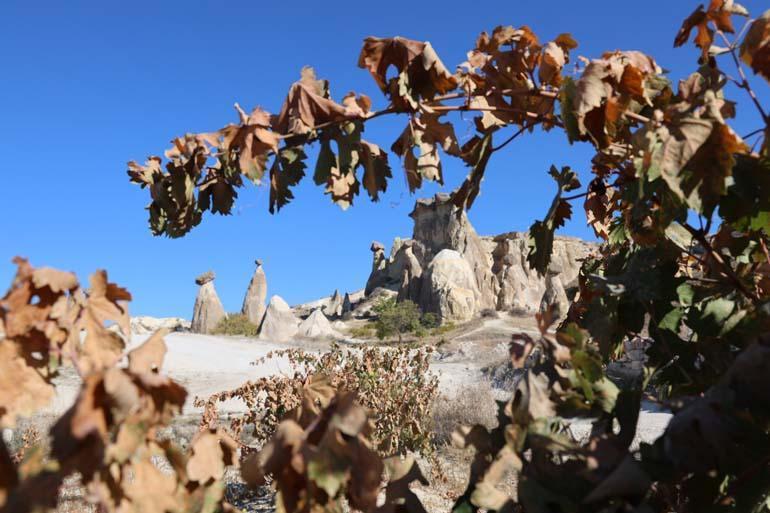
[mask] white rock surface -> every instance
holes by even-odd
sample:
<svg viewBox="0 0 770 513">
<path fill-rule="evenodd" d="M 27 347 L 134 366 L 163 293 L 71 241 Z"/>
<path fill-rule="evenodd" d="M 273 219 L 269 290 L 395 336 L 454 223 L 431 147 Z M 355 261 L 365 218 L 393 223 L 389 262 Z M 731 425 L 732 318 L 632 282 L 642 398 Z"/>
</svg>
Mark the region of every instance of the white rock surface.
<svg viewBox="0 0 770 513">
<path fill-rule="evenodd" d="M 245 295 L 242 307 L 242 314 L 246 316 L 251 323 L 259 326 L 264 316 L 266 308 L 265 303 L 267 295 L 267 283 L 265 274 L 260 260 L 256 260 L 256 268 L 250 282 Z"/>
<path fill-rule="evenodd" d="M 298 331 L 299 319 L 297 319 L 288 304 L 279 295 L 273 295 L 270 300 L 260 329 L 259 338 L 263 340 L 268 340 L 274 342 L 287 342 L 297 335 Z"/>
<path fill-rule="evenodd" d="M 179 331 L 186 331 L 190 330 L 191 322 L 185 319 L 176 317 L 158 318 L 147 316 L 137 316 L 130 319 L 130 326 L 132 334 L 149 334 L 161 329 L 166 329 L 172 332 Z"/>
<path fill-rule="evenodd" d="M 334 329 L 326 316 L 320 308 L 313 311 L 310 316 L 299 324 L 298 331 L 298 335 L 309 338 L 341 338 L 341 334 Z"/>
<path fill-rule="evenodd" d="M 210 279 L 206 281 L 199 279 L 198 282 L 200 286 L 195 302 L 193 316 L 191 323 L 191 331 L 196 333 L 211 334 L 218 324 L 226 315 L 225 311 L 214 287 L 213 278 L 212 273 Z"/>
<path fill-rule="evenodd" d="M 457 251 L 446 249 L 439 252 L 428 266 L 423 283 L 421 301 L 424 311 L 436 313 L 441 321 L 464 322 L 472 319 L 476 312 L 479 304 L 478 298 L 479 294 L 474 274 L 467 260 Z"/>
</svg>

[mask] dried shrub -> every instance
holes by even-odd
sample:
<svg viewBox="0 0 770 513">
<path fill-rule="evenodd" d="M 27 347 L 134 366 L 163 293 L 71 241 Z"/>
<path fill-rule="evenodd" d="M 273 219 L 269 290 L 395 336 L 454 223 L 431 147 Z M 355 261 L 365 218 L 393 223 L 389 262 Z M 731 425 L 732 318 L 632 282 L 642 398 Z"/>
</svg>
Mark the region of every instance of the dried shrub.
<svg viewBox="0 0 770 513">
<path fill-rule="evenodd" d="M 367 411 L 373 423 L 371 439 L 378 451 L 385 455 L 409 451 L 430 452 L 430 410 L 437 392 L 438 378 L 429 371 L 430 348 L 410 349 L 403 347 L 388 348 L 366 347 L 359 349 L 344 350 L 335 344 L 330 351 L 320 355 L 295 349 L 276 352 L 268 355 L 267 359 L 283 357 L 288 360 L 292 371 L 287 375 L 271 376 L 248 382 L 236 389 L 215 394 L 207 399 L 197 399 L 195 404 L 205 410 L 202 426 L 215 426 L 218 421 L 217 403 L 233 398 L 244 400 L 249 412 L 231 420 L 230 427 L 235 437 L 240 437 L 247 426 L 251 426 L 257 443 L 263 442 L 271 436 L 282 419 L 300 405 L 303 389 L 313 380 L 313 376 L 327 376 L 330 386 L 336 390 L 356 392 L 358 401 Z"/>
<path fill-rule="evenodd" d="M 213 332 L 214 334 L 221 335 L 236 336 L 255 337 L 258 335 L 259 327 L 251 322 L 249 320 L 247 316 L 239 313 L 233 313 L 226 316 L 218 323 Z"/>
<path fill-rule="evenodd" d="M 495 398 L 491 385 L 486 379 L 464 386 L 452 396 L 440 395 L 435 400 L 433 408 L 433 439 L 435 444 L 443 445 L 451 442 L 451 435 L 457 429 L 463 426 L 483 425 L 487 428 L 493 428 L 497 420 L 497 410 Z"/>
</svg>

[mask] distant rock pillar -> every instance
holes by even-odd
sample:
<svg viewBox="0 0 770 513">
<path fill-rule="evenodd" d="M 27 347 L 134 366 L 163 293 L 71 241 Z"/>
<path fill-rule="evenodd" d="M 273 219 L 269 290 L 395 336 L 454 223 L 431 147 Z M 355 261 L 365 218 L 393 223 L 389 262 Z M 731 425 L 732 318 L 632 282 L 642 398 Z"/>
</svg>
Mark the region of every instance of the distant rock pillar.
<svg viewBox="0 0 770 513">
<path fill-rule="evenodd" d="M 566 292 L 560 277 L 561 267 L 553 263 L 551 267 L 547 270 L 545 281 L 545 291 L 542 297 L 539 309 L 540 313 L 545 313 L 552 305 L 554 309 L 553 314 L 556 320 L 563 320 L 567 315 L 570 305 Z"/>
<path fill-rule="evenodd" d="M 343 318 L 348 319 L 352 318 L 353 305 L 349 294 L 346 290 L 343 300 L 341 308 L 341 314 Z"/>
<path fill-rule="evenodd" d="M 329 300 L 327 304 L 323 310 L 326 315 L 331 318 L 338 317 L 342 314 L 343 303 L 343 299 L 340 294 L 338 289 L 335 289 L 334 293 Z"/>
<path fill-rule="evenodd" d="M 370 247 L 372 254 L 373 261 L 372 264 L 372 269 L 365 288 L 365 295 L 367 296 L 379 285 L 387 266 L 387 259 L 385 255 L 385 248 L 383 244 L 377 241 L 373 241 Z"/>
<path fill-rule="evenodd" d="M 265 313 L 266 307 L 265 303 L 267 295 L 267 287 L 266 276 L 263 269 L 261 260 L 255 260 L 256 268 L 250 282 L 245 295 L 241 312 L 254 325 L 259 326 L 263 319 Z"/>
<path fill-rule="evenodd" d="M 221 320 L 226 316 L 225 311 L 214 287 L 213 281 L 216 276 L 211 270 L 197 277 L 195 281 L 200 287 L 195 302 L 193 315 L 191 323 L 191 331 L 195 333 L 200 333 L 207 334 L 212 333 Z"/>
</svg>

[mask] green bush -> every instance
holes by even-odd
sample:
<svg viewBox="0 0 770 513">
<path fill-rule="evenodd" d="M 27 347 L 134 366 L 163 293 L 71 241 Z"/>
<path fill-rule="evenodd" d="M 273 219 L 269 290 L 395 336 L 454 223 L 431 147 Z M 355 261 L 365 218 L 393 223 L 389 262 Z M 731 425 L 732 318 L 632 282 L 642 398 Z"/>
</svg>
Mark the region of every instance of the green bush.
<svg viewBox="0 0 770 513">
<path fill-rule="evenodd" d="M 374 327 L 369 324 L 365 324 L 367 325 L 357 326 L 352 328 L 347 331 L 349 335 L 354 338 L 366 339 L 371 338 L 374 334 Z"/>
<path fill-rule="evenodd" d="M 380 301 L 373 309 L 374 313 L 378 316 L 375 325 L 377 336 L 380 340 L 396 335 L 400 343 L 402 340 L 403 334 L 418 331 L 421 327 L 421 312 L 418 306 L 414 302 L 407 300 L 399 302 L 394 298 L 388 298 Z"/>
<path fill-rule="evenodd" d="M 248 318 L 242 314 L 238 313 L 236 314 L 229 314 L 219 322 L 213 332 L 215 334 L 220 335 L 224 335 L 253 337 L 257 336 L 259 327 L 248 320 Z"/>
<path fill-rule="evenodd" d="M 421 322 L 422 327 L 429 329 L 433 329 L 439 327 L 440 323 L 438 317 L 435 313 L 431 312 L 427 312 L 422 315 Z"/>
</svg>

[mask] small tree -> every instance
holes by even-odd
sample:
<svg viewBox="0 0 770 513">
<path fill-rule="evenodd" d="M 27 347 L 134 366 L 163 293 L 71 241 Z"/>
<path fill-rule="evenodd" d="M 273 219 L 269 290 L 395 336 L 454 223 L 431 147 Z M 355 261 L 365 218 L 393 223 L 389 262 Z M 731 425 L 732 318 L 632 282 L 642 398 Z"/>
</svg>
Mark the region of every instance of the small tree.
<svg viewBox="0 0 770 513">
<path fill-rule="evenodd" d="M 418 306 L 410 300 L 397 302 L 395 298 L 390 298 L 381 300 L 373 309 L 378 317 L 375 325 L 378 338 L 381 339 L 397 334 L 399 342 L 402 342 L 402 337 L 404 333 L 409 333 L 418 330 L 421 326 L 421 312 Z"/>
</svg>

